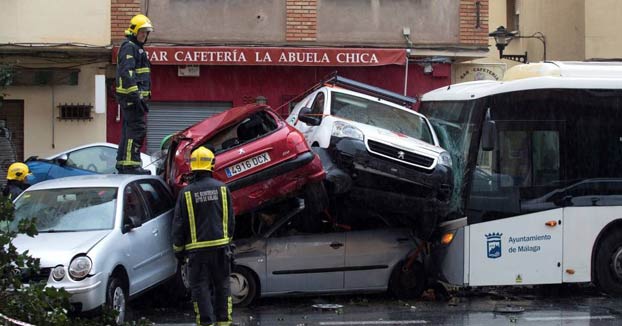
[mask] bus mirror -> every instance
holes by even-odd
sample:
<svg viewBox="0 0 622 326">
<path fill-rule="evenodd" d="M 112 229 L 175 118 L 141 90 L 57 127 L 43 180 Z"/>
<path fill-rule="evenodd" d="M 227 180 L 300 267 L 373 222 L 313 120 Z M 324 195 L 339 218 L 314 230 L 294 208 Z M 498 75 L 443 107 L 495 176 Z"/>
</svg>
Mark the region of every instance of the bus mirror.
<svg viewBox="0 0 622 326">
<path fill-rule="evenodd" d="M 496 143 L 496 139 L 497 131 L 495 121 L 490 120 L 486 119 L 483 124 L 482 137 L 482 151 L 491 151 L 495 149 Z"/>
</svg>

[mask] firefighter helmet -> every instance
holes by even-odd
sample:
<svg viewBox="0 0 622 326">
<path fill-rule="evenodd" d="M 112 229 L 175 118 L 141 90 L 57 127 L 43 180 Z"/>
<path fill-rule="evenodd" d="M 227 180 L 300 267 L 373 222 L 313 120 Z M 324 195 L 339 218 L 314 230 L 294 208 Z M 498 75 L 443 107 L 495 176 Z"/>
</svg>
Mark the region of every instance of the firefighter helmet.
<svg viewBox="0 0 622 326">
<path fill-rule="evenodd" d="M 139 15 L 136 15 L 131 19 L 129 28 L 125 31 L 126 35 L 132 35 L 136 36 L 137 35 L 139 30 L 142 29 L 146 29 L 150 32 L 154 31 L 153 30 L 153 26 L 150 20 L 147 16 L 141 14 L 137 14 Z"/>
<path fill-rule="evenodd" d="M 215 157 L 213 152 L 207 148 L 202 146 L 192 152 L 190 159 L 190 167 L 192 171 L 212 171 L 215 161 Z"/>
<path fill-rule="evenodd" d="M 19 162 L 17 162 L 10 165 L 7 172 L 7 180 L 11 180 L 24 181 L 29 173 L 29 169 L 27 165 L 23 163 Z"/>
</svg>

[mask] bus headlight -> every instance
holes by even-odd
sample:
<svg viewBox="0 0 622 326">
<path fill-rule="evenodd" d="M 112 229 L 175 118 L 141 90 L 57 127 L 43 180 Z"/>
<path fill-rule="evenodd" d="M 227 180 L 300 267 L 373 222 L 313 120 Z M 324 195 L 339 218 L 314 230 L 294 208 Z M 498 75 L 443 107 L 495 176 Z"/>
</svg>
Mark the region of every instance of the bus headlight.
<svg viewBox="0 0 622 326">
<path fill-rule="evenodd" d="M 342 138 L 351 138 L 360 140 L 364 140 L 363 132 L 359 129 L 350 124 L 340 121 L 336 121 L 333 125 L 332 136 Z"/>
</svg>

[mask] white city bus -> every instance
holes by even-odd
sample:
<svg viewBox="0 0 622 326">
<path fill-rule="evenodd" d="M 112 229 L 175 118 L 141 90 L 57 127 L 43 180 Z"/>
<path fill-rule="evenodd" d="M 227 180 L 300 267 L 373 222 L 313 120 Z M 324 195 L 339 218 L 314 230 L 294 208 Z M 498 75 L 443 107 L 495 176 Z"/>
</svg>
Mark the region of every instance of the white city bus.
<svg viewBox="0 0 622 326">
<path fill-rule="evenodd" d="M 595 282 L 603 291 L 622 295 L 622 63 L 570 62 L 547 62 L 516 66 L 508 70 L 503 81 L 479 81 L 453 85 L 432 91 L 423 96 L 420 111 L 430 119 L 444 148 L 452 154 L 455 186 L 452 203 L 453 214 L 440 226 L 439 243 L 431 254 L 439 269 L 435 272 L 440 279 L 452 284 L 475 286 L 548 284 L 583 282 Z"/>
</svg>

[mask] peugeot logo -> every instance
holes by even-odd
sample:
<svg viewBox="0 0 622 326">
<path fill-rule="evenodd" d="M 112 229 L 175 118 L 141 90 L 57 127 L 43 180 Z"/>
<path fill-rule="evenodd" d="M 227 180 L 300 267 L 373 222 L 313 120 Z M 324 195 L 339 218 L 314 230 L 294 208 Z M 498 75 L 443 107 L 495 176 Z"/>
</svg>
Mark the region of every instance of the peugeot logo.
<svg viewBox="0 0 622 326">
<path fill-rule="evenodd" d="M 245 154 L 245 150 L 242 148 L 240 148 L 238 152 L 239 152 L 240 155 Z"/>
<path fill-rule="evenodd" d="M 398 159 L 405 159 L 405 152 L 401 151 L 400 150 L 397 154 Z"/>
</svg>

